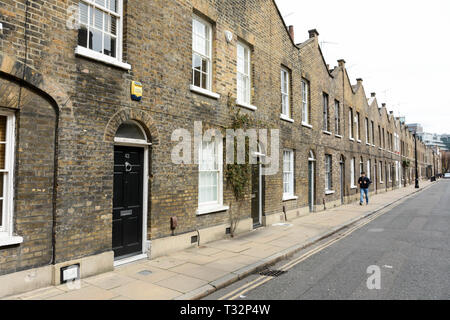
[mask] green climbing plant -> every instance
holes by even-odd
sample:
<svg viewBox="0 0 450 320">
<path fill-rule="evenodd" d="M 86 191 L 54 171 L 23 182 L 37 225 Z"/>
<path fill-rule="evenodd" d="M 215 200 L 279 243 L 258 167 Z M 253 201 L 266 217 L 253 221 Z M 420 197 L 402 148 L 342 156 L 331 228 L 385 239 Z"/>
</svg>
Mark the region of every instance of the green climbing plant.
<svg viewBox="0 0 450 320">
<path fill-rule="evenodd" d="M 231 189 L 237 204 L 233 208 L 231 202 L 229 211 L 230 219 L 230 233 L 233 238 L 238 224 L 241 219 L 242 211 L 242 205 L 246 197 L 249 193 L 251 182 L 251 170 L 249 150 L 249 143 L 247 139 L 245 142 L 245 164 L 240 164 L 236 163 L 230 164 L 226 164 L 225 173 L 227 187 Z M 239 108 L 236 111 L 235 100 L 229 94 L 228 105 L 231 116 L 231 124 L 229 128 L 235 130 L 241 129 L 245 131 L 251 128 L 255 123 L 248 114 L 243 114 Z M 237 143 L 234 143 L 234 148 L 235 160 L 237 153 Z"/>
</svg>

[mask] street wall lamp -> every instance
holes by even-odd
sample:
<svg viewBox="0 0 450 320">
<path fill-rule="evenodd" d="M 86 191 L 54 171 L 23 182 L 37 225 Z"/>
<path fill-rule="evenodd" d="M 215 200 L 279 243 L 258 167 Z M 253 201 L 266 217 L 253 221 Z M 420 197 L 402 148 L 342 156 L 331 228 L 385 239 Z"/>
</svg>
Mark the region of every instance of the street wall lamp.
<svg viewBox="0 0 450 320">
<path fill-rule="evenodd" d="M 414 136 L 415 148 L 415 188 L 417 189 L 421 187 L 419 187 L 418 172 L 418 167 L 417 150 L 417 136 L 415 131 L 413 135 Z"/>
</svg>

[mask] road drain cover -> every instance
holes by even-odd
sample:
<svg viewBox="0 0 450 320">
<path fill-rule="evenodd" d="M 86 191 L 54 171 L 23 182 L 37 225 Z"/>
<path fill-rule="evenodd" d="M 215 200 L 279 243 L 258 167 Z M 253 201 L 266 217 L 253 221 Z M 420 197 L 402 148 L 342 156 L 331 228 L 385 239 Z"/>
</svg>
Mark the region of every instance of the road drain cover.
<svg viewBox="0 0 450 320">
<path fill-rule="evenodd" d="M 259 274 L 263 276 L 279 277 L 281 275 L 286 273 L 288 271 L 278 270 L 265 270 L 259 273 Z"/>
</svg>

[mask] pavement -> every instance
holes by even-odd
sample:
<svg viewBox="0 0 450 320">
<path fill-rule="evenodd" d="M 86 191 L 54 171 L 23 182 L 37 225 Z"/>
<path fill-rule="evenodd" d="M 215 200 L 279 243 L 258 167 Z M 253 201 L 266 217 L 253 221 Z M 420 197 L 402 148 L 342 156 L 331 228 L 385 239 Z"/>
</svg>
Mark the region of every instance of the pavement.
<svg viewBox="0 0 450 320">
<path fill-rule="evenodd" d="M 207 300 L 232 299 L 241 302 L 267 300 L 428 300 L 450 300 L 450 180 L 438 182 L 422 192 L 380 212 L 375 219 L 361 220 L 361 226 L 352 232 L 348 228 L 296 254 L 287 260 L 271 266 L 271 270 L 282 270 L 286 272 L 276 277 L 262 277 L 258 274 L 252 275 L 206 297 Z M 314 251 L 306 260 L 301 258 Z M 337 237 L 338 241 L 328 244 Z"/>
<path fill-rule="evenodd" d="M 360 206 L 358 202 L 299 217 L 293 220 L 258 229 L 236 237 L 212 242 L 151 260 L 142 260 L 118 267 L 114 271 L 83 279 L 77 283 L 49 287 L 5 298 L 19 300 L 129 300 L 188 300 L 199 299 L 284 259 L 356 222 L 397 202 L 412 194 L 428 188 L 433 183 L 421 180 L 421 189 L 415 189 L 414 185 L 377 195 L 372 195 L 368 206 Z"/>
</svg>

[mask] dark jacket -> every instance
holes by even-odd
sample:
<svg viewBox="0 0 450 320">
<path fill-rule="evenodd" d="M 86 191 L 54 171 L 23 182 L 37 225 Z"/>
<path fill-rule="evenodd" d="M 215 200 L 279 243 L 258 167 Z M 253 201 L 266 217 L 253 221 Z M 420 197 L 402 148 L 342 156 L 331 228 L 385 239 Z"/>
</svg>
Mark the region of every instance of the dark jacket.
<svg viewBox="0 0 450 320">
<path fill-rule="evenodd" d="M 372 183 L 370 179 L 367 177 L 360 177 L 358 181 L 358 185 L 359 184 L 361 189 L 365 189 L 369 188 L 370 184 Z"/>
</svg>

